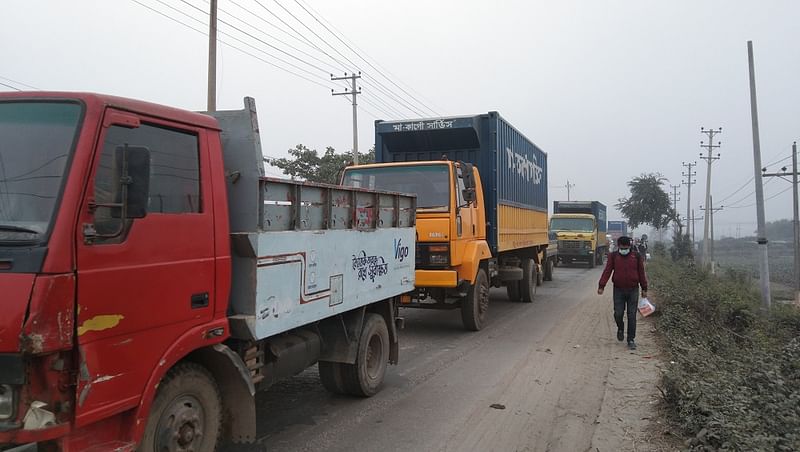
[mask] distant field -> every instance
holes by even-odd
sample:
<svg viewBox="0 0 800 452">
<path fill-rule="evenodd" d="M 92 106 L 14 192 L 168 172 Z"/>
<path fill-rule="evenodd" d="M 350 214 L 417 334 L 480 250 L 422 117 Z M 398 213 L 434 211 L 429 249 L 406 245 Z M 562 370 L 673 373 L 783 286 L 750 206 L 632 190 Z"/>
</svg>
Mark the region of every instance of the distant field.
<svg viewBox="0 0 800 452">
<path fill-rule="evenodd" d="M 725 239 L 715 242 L 715 259 L 720 267 L 745 271 L 754 277 L 758 279 L 758 245 L 751 241 L 731 239 Z M 771 243 L 768 245 L 769 253 L 770 275 L 771 282 L 790 286 L 793 282 L 793 248 L 791 243 Z"/>
</svg>

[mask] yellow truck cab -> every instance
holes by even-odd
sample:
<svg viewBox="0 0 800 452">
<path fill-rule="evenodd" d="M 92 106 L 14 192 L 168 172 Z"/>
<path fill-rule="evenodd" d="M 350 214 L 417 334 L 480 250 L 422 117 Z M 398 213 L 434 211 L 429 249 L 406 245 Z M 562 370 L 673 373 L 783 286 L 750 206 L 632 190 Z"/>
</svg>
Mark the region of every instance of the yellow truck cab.
<svg viewBox="0 0 800 452">
<path fill-rule="evenodd" d="M 608 249 L 606 210 L 606 206 L 598 201 L 554 201 L 553 214 L 550 221 L 551 234 L 557 241 L 557 247 L 558 261 L 565 264 L 571 264 L 575 262 L 585 262 L 591 268 L 597 265 L 602 265 Z"/>
<path fill-rule="evenodd" d="M 532 302 L 538 285 L 551 278 L 555 260 L 547 254 L 548 244 L 546 154 L 506 122 L 495 111 L 483 115 L 423 120 L 376 122 L 376 164 L 347 167 L 343 173 L 342 184 L 350 186 L 417 194 L 415 293 L 401 305 L 407 307 L 461 310 L 463 323 L 468 330 L 480 330 L 486 321 L 489 304 L 489 287 L 506 286 L 509 297 L 515 301 Z M 405 243 L 395 249 L 402 254 Z"/>
</svg>

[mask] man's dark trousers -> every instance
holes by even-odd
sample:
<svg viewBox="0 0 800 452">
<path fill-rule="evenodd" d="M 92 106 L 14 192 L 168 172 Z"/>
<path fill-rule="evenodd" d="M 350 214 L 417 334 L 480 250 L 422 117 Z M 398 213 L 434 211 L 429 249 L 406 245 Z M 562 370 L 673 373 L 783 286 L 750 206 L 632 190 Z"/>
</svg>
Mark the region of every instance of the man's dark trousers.
<svg viewBox="0 0 800 452">
<path fill-rule="evenodd" d="M 619 331 L 624 329 L 623 316 L 627 311 L 628 328 L 627 333 L 627 341 L 634 341 L 636 333 L 636 316 L 638 308 L 639 288 L 625 289 L 614 287 L 613 293 L 614 307 L 614 318 Z"/>
</svg>

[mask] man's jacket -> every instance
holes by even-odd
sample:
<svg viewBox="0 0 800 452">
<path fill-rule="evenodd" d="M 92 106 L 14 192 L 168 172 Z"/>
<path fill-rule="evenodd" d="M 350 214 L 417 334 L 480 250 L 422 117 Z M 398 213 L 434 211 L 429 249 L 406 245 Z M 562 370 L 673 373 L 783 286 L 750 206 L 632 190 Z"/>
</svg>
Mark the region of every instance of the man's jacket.
<svg viewBox="0 0 800 452">
<path fill-rule="evenodd" d="M 604 289 L 613 272 L 612 281 L 615 287 L 623 289 L 634 289 L 641 286 L 642 290 L 647 290 L 648 285 L 642 257 L 636 252 L 632 251 L 626 256 L 619 255 L 618 251 L 614 251 L 608 257 L 607 263 L 599 282 L 599 287 Z"/>
</svg>

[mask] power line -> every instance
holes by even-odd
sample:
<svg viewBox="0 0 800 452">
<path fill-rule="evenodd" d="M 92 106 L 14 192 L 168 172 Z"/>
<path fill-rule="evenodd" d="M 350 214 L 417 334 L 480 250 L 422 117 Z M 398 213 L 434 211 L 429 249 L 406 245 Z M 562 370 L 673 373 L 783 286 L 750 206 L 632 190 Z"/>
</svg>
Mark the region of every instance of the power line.
<svg viewBox="0 0 800 452">
<path fill-rule="evenodd" d="M 332 45 L 304 22 L 301 20 L 278 0 L 273 0 L 275 4 L 276 4 L 316 37 L 348 62 L 355 69 L 361 70 L 361 68 L 348 57 Z M 363 81 L 368 85 L 370 85 L 404 106 L 404 108 L 407 108 L 415 114 L 425 116 L 417 108 L 403 99 L 391 93 L 389 89 L 388 91 L 383 84 L 376 80 L 374 85 L 366 80 Z M 340 60 L 335 60 L 341 64 L 343 64 Z M 333 58 L 333 57 L 328 54 L 329 57 Z"/>
<path fill-rule="evenodd" d="M 17 91 L 21 91 L 22 90 L 18 88 L 7 84 L 2 82 L 0 82 L 0 85 L 4 86 Z"/>
<path fill-rule="evenodd" d="M 347 65 L 320 47 L 306 36 L 285 20 L 274 12 L 265 6 L 262 2 L 255 0 L 258 5 L 268 13 L 277 19 L 303 40 L 299 39 L 288 31 L 265 19 L 251 10 L 232 0 L 233 4 L 244 10 L 263 22 L 273 27 L 298 41 L 303 43 L 320 52 L 342 67 L 347 67 Z M 365 95 L 372 97 L 377 101 L 381 103 L 394 112 L 387 116 L 404 116 L 401 113 L 387 102 L 383 101 L 378 94 L 373 94 L 368 90 Z M 282 5 L 275 2 L 297 21 L 318 37 L 322 41 L 327 43 L 324 39 L 312 30 L 296 16 Z M 402 100 L 399 100 L 386 91 L 374 86 L 374 84 L 368 82 L 365 84 L 376 88 L 376 92 L 381 92 L 389 99 L 402 104 Z M 366 102 L 374 107 L 379 108 L 374 103 Z M 341 54 L 339 51 L 328 44 L 329 47 Z M 226 11 L 226 14 L 232 14 Z M 320 61 L 317 57 L 315 60 Z M 347 59 L 344 55 L 342 56 Z"/>
<path fill-rule="evenodd" d="M 37 90 L 41 90 L 41 88 L 34 87 L 34 86 L 11 79 L 6 77 L 0 76 L 0 79 L 6 80 L 8 82 L 23 86 L 29 88 Z M 9 85 L 4 85 L 7 86 Z"/>
<path fill-rule="evenodd" d="M 311 7 L 306 8 L 303 3 L 297 0 L 293 0 L 316 21 L 321 25 L 332 35 L 343 44 L 352 52 L 387 80 L 430 112 L 437 116 L 442 116 L 437 112 L 431 108 L 408 92 L 395 82 L 392 77 L 388 77 L 379 69 L 368 60 L 363 57 L 338 35 L 342 35 L 344 34 L 337 30 L 339 34 L 334 32 L 314 14 L 310 11 Z M 366 54 L 362 49 L 361 52 Z"/>
<path fill-rule="evenodd" d="M 327 89 L 330 89 L 330 84 L 324 84 L 290 70 L 258 56 L 241 48 L 224 41 L 220 38 L 219 42 L 242 53 L 285 72 Z M 137 0 L 131 0 L 131 1 L 168 19 L 203 35 L 208 36 L 207 32 L 196 28 L 182 21 Z M 225 34 L 233 39 L 252 47 L 252 45 L 248 44 L 237 38 L 221 32 L 221 34 Z M 269 53 L 254 47 L 255 49 L 271 56 Z M 197 21 L 202 22 L 195 18 L 192 18 Z M 185 13 L 186 16 L 193 17 Z M 319 77 L 323 80 L 326 79 Z"/>
<path fill-rule="evenodd" d="M 330 71 L 315 64 L 311 63 L 284 50 L 265 41 L 242 29 L 220 18 L 219 22 L 261 43 L 294 59 L 318 70 L 325 74 L 329 74 Z M 185 0 L 179 0 L 182 2 L 208 16 L 208 12 L 207 12 Z M 288 64 L 285 60 L 280 60 L 279 58 L 275 57 L 277 59 Z M 158 1 L 162 4 L 162 0 L 155 0 Z"/>
</svg>

